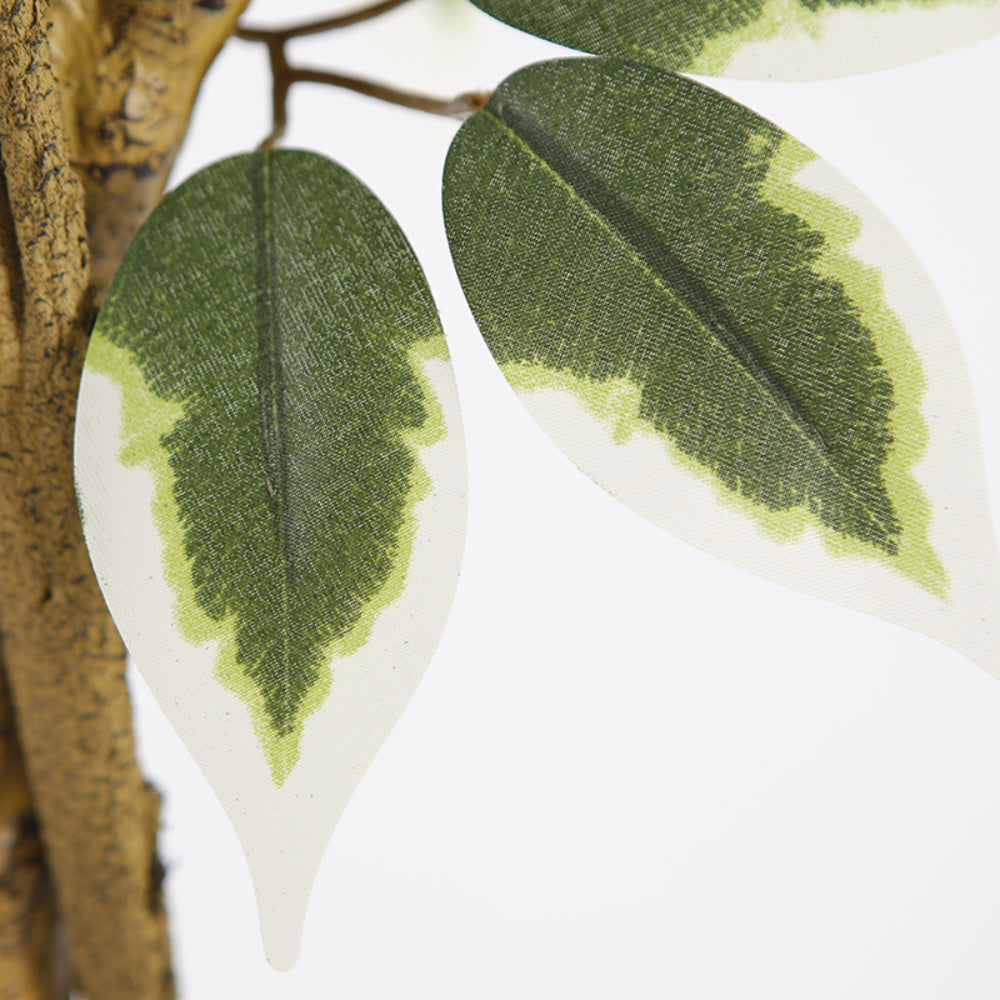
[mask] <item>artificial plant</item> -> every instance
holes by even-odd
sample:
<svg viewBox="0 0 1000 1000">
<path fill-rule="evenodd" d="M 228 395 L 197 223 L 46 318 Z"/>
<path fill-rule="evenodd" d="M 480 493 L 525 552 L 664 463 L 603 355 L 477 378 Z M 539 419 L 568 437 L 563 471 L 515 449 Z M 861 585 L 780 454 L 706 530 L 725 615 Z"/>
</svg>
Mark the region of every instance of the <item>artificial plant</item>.
<svg viewBox="0 0 1000 1000">
<path fill-rule="evenodd" d="M 10 123 L 2 135 L 7 189 L 11 204 L 10 246 L 21 248 L 24 285 L 11 281 L 10 297 L 29 332 L 20 340 L 27 348 L 11 370 L 21 365 L 25 374 L 11 408 L 21 422 L 42 413 L 57 423 L 59 448 L 68 448 L 68 406 L 78 370 L 82 338 L 89 328 L 92 304 L 82 257 L 82 197 L 67 166 L 71 163 L 80 170 L 87 193 L 88 228 L 97 298 L 107 286 L 116 261 L 134 231 L 137 222 L 155 202 L 177 144 L 197 78 L 207 59 L 233 28 L 235 11 L 210 4 L 177 10 L 129 11 L 119 8 L 94 13 L 102 43 L 81 55 L 83 32 L 66 28 L 52 36 L 54 56 L 46 54 L 45 11 L 39 7 L 12 7 L 7 22 L 13 43 L 6 47 L 7 88 L 12 97 L 6 102 Z M 52 622 L 80 622 L 78 606 L 87 585 L 78 582 L 87 571 L 79 547 L 78 531 L 60 548 L 75 553 L 68 567 L 58 562 L 50 549 L 55 543 L 48 530 L 49 522 L 66 520 L 70 533 L 75 532 L 68 492 L 55 507 L 64 514 L 42 515 L 44 542 L 39 542 L 24 525 L 37 516 L 38 470 L 32 467 L 31 450 L 22 446 L 27 433 L 13 434 L 12 443 L 6 454 L 17 456 L 11 467 L 12 529 L 8 535 L 22 539 L 30 560 L 11 549 L 10 565 L 35 568 L 34 573 L 22 568 L 10 594 L 4 605 L 5 653 L 23 733 L 32 731 L 32 702 L 37 700 L 46 723 L 34 727 L 64 734 L 64 746 L 56 751 L 59 767 L 41 757 L 42 749 L 28 749 L 33 739 L 22 735 L 28 754 L 28 769 L 38 787 L 58 785 L 56 775 L 71 762 L 75 771 L 63 780 L 77 789 L 87 787 L 78 772 L 79 719 L 92 719 L 89 707 L 75 702 L 64 709 L 64 725 L 53 725 L 48 715 L 54 700 L 43 685 L 35 662 L 39 651 L 55 644 L 52 654 L 55 687 L 66 689 L 66 676 L 80 676 L 67 668 L 64 656 L 71 655 L 75 663 L 79 650 L 69 653 Z M 150 942 L 161 931 L 156 907 L 148 904 L 155 898 L 156 866 L 150 855 L 151 828 L 148 791 L 133 783 L 145 809 L 130 811 L 140 817 L 141 850 L 132 851 L 134 867 L 142 871 L 142 879 L 129 875 L 130 891 L 142 903 L 141 918 L 116 901 L 109 908 L 110 923 L 102 923 L 93 912 L 94 899 L 102 894 L 86 885 L 74 895 L 72 884 L 83 868 L 87 877 L 103 878 L 100 864 L 83 865 L 77 847 L 70 848 L 70 858 L 62 863 L 63 875 L 58 874 L 58 861 L 52 860 L 62 909 L 69 924 L 78 976 L 84 990 L 95 996 L 156 995 L 148 990 L 163 990 L 165 962 L 150 964 L 150 956 L 163 952 Z M 758 28 L 774 24 L 777 11 L 763 8 L 756 10 L 744 5 L 715 32 L 722 50 L 730 51 L 738 41 L 761 43 L 767 34 Z M 58 811 L 67 808 L 65 788 L 61 798 L 54 794 L 53 819 L 44 820 L 46 793 L 34 791 L 47 831 L 47 851 L 55 852 L 63 830 L 79 840 L 79 826 Z M 41 234 L 46 238 L 68 234 L 74 254 L 57 245 L 38 263 L 28 266 L 28 252 L 42 245 L 26 228 L 29 219 L 54 220 Z M 183 52 L 187 38 L 198 38 L 198 54 L 177 59 L 177 91 L 163 84 L 174 79 L 172 65 L 161 69 L 149 55 L 161 46 L 173 55 Z M 280 131 L 283 86 L 281 73 L 291 68 L 274 54 L 282 51 L 278 42 L 269 45 L 276 74 L 276 127 L 269 138 L 274 143 Z M 128 814 L 130 809 L 91 802 L 88 795 L 72 797 L 71 811 L 90 803 L 96 811 L 89 824 L 106 826 L 108 815 Z M 108 962 L 103 943 L 89 940 L 87 934 L 107 933 L 110 926 L 121 939 L 136 939 L 132 951 L 115 943 L 121 958 Z M 621 192 L 595 196 L 599 214 L 625 220 L 621 225 L 634 228 L 628 205 L 620 209 L 615 199 Z M 883 556 L 894 557 L 892 535 L 899 533 L 895 507 L 879 519 L 885 537 L 872 546 Z M 914 572 L 922 577 L 925 591 L 942 590 L 942 573 L 925 553 Z M 284 84 L 300 81 L 354 84 L 342 74 L 300 71 L 285 73 Z M 53 63 L 64 93 L 62 110 L 50 106 L 57 92 L 45 80 L 32 91 L 32 72 L 42 73 Z M 609 68 L 605 80 L 617 74 L 627 89 L 649 71 L 618 63 L 592 64 Z M 107 623 L 95 597 L 86 619 L 104 623 L 87 627 L 88 634 L 99 637 L 102 651 L 114 639 L 106 638 Z M 626 26 L 651 22 L 662 11 L 640 4 L 615 5 L 629 13 Z M 504 122 L 505 109 L 515 114 L 521 109 L 506 102 L 502 91 L 478 122 L 496 120 L 511 127 L 511 120 Z M 681 23 L 695 30 L 686 43 L 688 49 L 706 46 L 702 27 L 690 10 L 678 9 Z M 77 277 L 76 293 L 65 291 L 69 273 L 60 266 L 50 278 L 55 287 L 41 279 L 54 260 L 71 262 Z M 857 539 L 859 533 L 840 530 L 851 513 L 822 516 L 827 507 L 821 503 L 820 519 L 831 531 Z M 112 747 L 105 752 L 116 760 L 128 759 L 127 726 L 120 721 L 109 728 L 126 748 Z M 575 17 L 601 24 L 608 5 L 580 5 Z M 94 78 L 111 82 L 110 112 L 102 117 L 100 110 L 100 86 L 92 90 Z M 26 175 L 16 167 L 19 142 L 27 134 L 35 145 L 22 156 L 35 172 Z M 65 352 L 65 386 L 53 388 L 49 370 L 58 369 L 59 351 Z M 984 16 L 972 35 L 992 31 L 993 4 L 976 9 Z M 523 140 L 539 133 L 532 120 L 525 124 L 523 117 L 510 131 Z M 60 303 L 60 314 L 53 327 L 50 315 L 35 315 L 41 302 Z M 30 199 L 42 197 L 49 187 L 60 190 L 51 207 L 38 209 Z M 64 486 L 68 489 L 68 469 L 63 469 L 64 452 L 61 457 L 46 457 L 43 469 L 62 469 Z M 810 19 L 818 16 L 819 6 L 807 3 L 803 23 L 806 36 L 817 27 Z M 142 123 L 147 115 L 155 125 L 153 139 L 137 136 L 135 122 Z M 702 313 L 703 324 L 726 326 L 719 318 L 720 310 L 713 305 Z M 16 681 L 18 659 L 32 663 L 30 680 Z M 938 5 L 946 18 L 950 4 L 914 6 L 918 15 L 933 15 Z M 542 131 L 542 158 L 559 162 L 561 151 L 552 156 L 552 145 Z M 130 854 L 119 850 L 121 832 L 108 831 L 114 857 Z M 69 148 L 55 126 L 61 113 L 68 121 Z M 22 128 L 31 101 L 40 109 L 28 130 Z M 181 112 L 173 118 L 160 113 L 163 103 L 180 105 Z M 64 322 L 68 331 L 50 344 L 43 339 Z M 109 657 L 109 677 L 116 678 L 120 671 L 120 658 Z M 490 11 L 520 24 L 517 9 Z M 556 38 L 581 45 L 590 44 L 585 37 L 570 35 Z M 620 27 L 613 23 L 604 25 L 607 35 L 618 40 Z M 873 391 L 885 382 L 877 371 L 867 384 Z M 878 484 L 864 488 L 876 496 L 875 507 L 883 502 Z M 471 110 L 483 102 L 479 98 L 457 105 L 462 110 Z M 728 472 L 729 487 L 746 479 L 738 472 Z M 582 187 L 602 192 L 601 182 L 586 180 Z M 884 452 L 877 449 L 866 461 L 879 465 Z M 769 135 L 759 140 L 761 157 L 766 157 Z M 828 435 L 822 427 L 813 429 L 814 437 L 824 442 Z M 523 26 L 542 32 L 549 29 L 532 21 Z M 668 68 L 685 69 L 702 67 L 673 62 Z M 879 8 L 871 13 L 879 17 L 896 12 Z M 482 320 L 488 339 L 491 335 L 491 319 Z M 688 456 L 699 449 L 696 440 L 685 449 Z M 106 786 L 105 762 L 96 765 Z M 88 71 L 91 56 L 98 65 L 98 73 Z M 695 286 L 705 278 L 688 279 L 686 269 L 684 280 Z M 101 751 L 94 752 L 92 740 L 87 750 L 101 761 Z M 17 179 L 24 181 L 26 194 L 18 192 Z M 861 541 L 870 545 L 874 537 L 869 531 Z M 90 673 L 83 688 L 96 686 Z M 785 407 L 795 417 L 800 404 Z M 89 144 L 98 146 L 102 156 L 91 153 Z M 909 5 L 899 5 L 905 22 Z M 44 921 L 40 921 L 40 938 L 45 941 Z M 84 838 L 98 842 L 89 828 Z M 59 600 L 70 602 L 70 608 L 60 609 Z M 445 110 L 456 110 L 450 102 L 442 102 Z M 104 720 L 93 722 L 106 733 Z M 811 423 L 803 417 L 797 421 L 800 427 Z M 380 12 L 397 4 L 379 4 Z M 201 46 L 211 35 L 211 42 L 202 53 Z M 808 495 L 808 490 L 797 488 L 798 496 Z M 520 79 L 530 85 L 530 72 Z M 77 624 L 70 626 L 76 635 L 81 631 Z M 101 691 L 99 700 L 103 703 L 109 697 Z M 758 362 L 742 364 L 747 371 Z M 865 386 L 851 390 L 864 395 Z M 174 121 L 168 136 L 166 121 Z M 916 500 L 915 507 L 927 506 L 924 501 Z M 888 441 L 891 433 L 877 431 Z M 850 8 L 870 5 L 832 5 Z M 737 190 L 732 196 L 737 199 L 744 194 Z M 664 79 L 663 88 L 675 86 Z M 648 50 L 651 43 L 646 39 L 642 45 Z M 713 297 L 701 294 L 702 302 Z M 93 696 L 86 689 L 81 697 Z M 743 490 L 744 498 L 754 490 Z M 36 403 L 34 392 L 42 393 Z M 48 133 L 41 127 L 48 121 Z M 595 198 L 587 199 L 593 208 Z"/>
</svg>

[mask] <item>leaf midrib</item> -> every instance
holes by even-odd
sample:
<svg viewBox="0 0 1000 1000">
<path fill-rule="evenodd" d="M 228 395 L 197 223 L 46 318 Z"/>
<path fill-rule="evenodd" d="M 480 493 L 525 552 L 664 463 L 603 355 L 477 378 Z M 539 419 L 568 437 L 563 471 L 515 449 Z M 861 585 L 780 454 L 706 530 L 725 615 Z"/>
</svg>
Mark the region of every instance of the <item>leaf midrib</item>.
<svg viewBox="0 0 1000 1000">
<path fill-rule="evenodd" d="M 823 463 L 886 536 L 887 543 L 898 530 L 893 523 L 886 523 L 869 505 L 850 479 L 837 465 L 828 443 L 805 409 L 779 377 L 771 373 L 709 290 L 661 240 L 660 236 L 622 199 L 538 122 L 508 99 L 498 98 L 480 112 L 493 120 L 557 179 L 599 224 L 619 240 L 651 276 L 656 284 L 670 292 L 684 308 L 737 363 L 737 368 L 768 396 L 810 448 L 818 452 Z"/>
<path fill-rule="evenodd" d="M 283 436 L 285 375 L 281 356 L 282 340 L 280 297 L 277 293 L 278 273 L 272 190 L 272 156 L 268 153 L 261 157 L 254 177 L 253 208 L 256 243 L 258 383 L 265 483 L 275 527 L 275 538 L 278 551 L 281 610 L 281 675 L 277 682 L 281 689 L 281 705 L 286 716 L 291 703 L 291 687 L 289 683 L 289 629 L 291 620 L 290 574 L 291 568 L 287 446 Z"/>
</svg>

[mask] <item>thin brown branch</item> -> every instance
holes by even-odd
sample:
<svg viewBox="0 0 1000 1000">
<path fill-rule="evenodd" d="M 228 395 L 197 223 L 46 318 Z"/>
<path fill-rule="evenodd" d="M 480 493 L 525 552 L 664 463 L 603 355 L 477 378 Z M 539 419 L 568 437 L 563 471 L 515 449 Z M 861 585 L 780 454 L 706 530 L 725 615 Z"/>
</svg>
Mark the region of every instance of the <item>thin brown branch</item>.
<svg viewBox="0 0 1000 1000">
<path fill-rule="evenodd" d="M 490 92 L 468 92 L 451 99 L 441 99 L 398 89 L 374 82 L 327 71 L 309 68 L 290 68 L 289 75 L 291 82 L 308 82 L 328 85 L 349 90 L 390 103 L 441 116 L 465 118 L 483 107 L 491 97 Z"/>
<path fill-rule="evenodd" d="M 400 6 L 409 0 L 385 0 L 347 14 L 278 29 L 237 28 L 235 36 L 243 40 L 265 44 L 268 50 L 272 81 L 272 129 L 259 148 L 272 149 L 286 132 L 288 118 L 287 103 L 291 86 L 298 82 L 311 82 L 345 89 L 397 105 L 437 115 L 462 118 L 467 117 L 485 105 L 491 95 L 486 92 L 468 92 L 451 99 L 444 99 L 402 90 L 391 86 L 330 71 L 305 67 L 294 67 L 289 63 L 286 52 L 286 43 L 295 38 L 345 27 L 371 19 Z"/>
<path fill-rule="evenodd" d="M 287 126 L 287 107 L 288 95 L 292 81 L 290 76 L 291 70 L 286 58 L 284 41 L 280 39 L 272 39 L 267 41 L 272 82 L 272 128 L 269 134 L 260 144 L 259 149 L 272 149 L 285 133 Z"/>
<path fill-rule="evenodd" d="M 240 39 L 268 44 L 275 40 L 282 44 L 291 39 L 348 27 L 374 18 L 401 6 L 410 0 L 381 0 L 383 1 L 346 14 L 277 29 L 268 29 L 239 26 L 234 34 Z"/>
<path fill-rule="evenodd" d="M 289 67 L 282 47 L 270 47 L 273 88 L 273 129 L 260 145 L 261 150 L 273 148 L 284 134 L 287 126 L 287 100 L 291 85 L 296 82 L 324 84 L 344 89 L 400 106 L 441 116 L 463 119 L 485 106 L 491 97 L 491 92 L 468 92 L 451 99 L 442 99 L 406 91 L 370 81 L 319 69 Z"/>
</svg>

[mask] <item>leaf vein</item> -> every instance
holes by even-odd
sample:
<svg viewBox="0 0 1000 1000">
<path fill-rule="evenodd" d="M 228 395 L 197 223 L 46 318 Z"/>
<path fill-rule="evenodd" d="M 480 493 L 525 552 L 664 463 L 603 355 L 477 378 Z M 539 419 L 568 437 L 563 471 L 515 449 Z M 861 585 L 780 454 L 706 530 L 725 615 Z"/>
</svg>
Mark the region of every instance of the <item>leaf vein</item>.
<svg viewBox="0 0 1000 1000">
<path fill-rule="evenodd" d="M 886 541 L 873 540 L 887 548 L 895 547 L 890 537 L 899 531 L 897 524 L 873 509 L 851 480 L 838 466 L 836 457 L 815 421 L 779 376 L 771 372 L 705 283 L 664 242 L 661 235 L 541 124 L 507 99 L 495 99 L 483 111 L 550 173 L 599 224 L 618 239 L 659 288 L 671 295 L 736 362 L 736 367 L 766 395 L 798 433 L 877 528 Z"/>
<path fill-rule="evenodd" d="M 290 577 L 292 566 L 288 485 L 287 448 L 283 433 L 284 375 L 281 353 L 281 336 L 280 297 L 277 293 L 278 270 L 274 224 L 271 155 L 266 153 L 256 162 L 253 178 L 255 189 L 253 203 L 256 243 L 257 284 L 258 386 L 265 485 L 274 521 L 279 561 L 278 571 L 281 606 L 280 649 L 280 670 L 272 682 L 280 692 L 280 698 L 274 701 L 282 707 L 277 717 L 287 721 L 292 711 L 291 659 L 289 636 L 291 617 Z"/>
</svg>

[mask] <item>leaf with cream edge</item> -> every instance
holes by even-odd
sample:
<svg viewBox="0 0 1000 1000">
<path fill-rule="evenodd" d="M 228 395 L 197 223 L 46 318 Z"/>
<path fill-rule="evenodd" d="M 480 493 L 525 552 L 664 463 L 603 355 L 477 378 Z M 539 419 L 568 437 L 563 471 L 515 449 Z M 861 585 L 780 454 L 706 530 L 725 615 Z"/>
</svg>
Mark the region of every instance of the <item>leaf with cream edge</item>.
<svg viewBox="0 0 1000 1000">
<path fill-rule="evenodd" d="M 404 236 L 381 203 L 347 171 L 319 156 L 298 150 L 237 156 L 207 168 L 167 196 L 138 234 L 116 277 L 93 333 L 81 385 L 76 442 L 77 482 L 88 547 L 112 614 L 143 676 L 218 795 L 238 832 L 251 868 L 268 958 L 278 968 L 291 967 L 297 956 L 306 903 L 323 850 L 353 790 L 414 692 L 445 626 L 459 574 L 465 523 L 465 459 L 459 411 L 448 352 L 425 278 Z"/>
<path fill-rule="evenodd" d="M 715 3 L 704 0 L 548 0 L 472 0 L 478 7 L 501 21 L 545 39 L 590 53 L 617 57 L 665 69 L 711 76 L 765 80 L 806 81 L 872 72 L 950 51 L 1000 33 L 1000 0 L 724 0 Z"/>
<path fill-rule="evenodd" d="M 475 316 L 495 359 L 536 420 L 581 469 L 644 517 L 701 548 L 762 576 L 933 635 L 997 673 L 1000 581 L 970 382 L 949 320 L 919 263 L 880 213 L 842 176 L 784 131 L 711 89 L 673 74 L 608 59 L 572 59 L 531 66 L 511 76 L 455 137 L 446 165 L 443 204 L 455 264 Z"/>
</svg>

